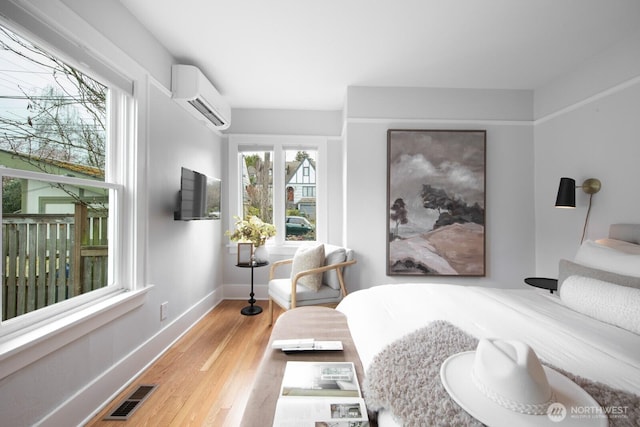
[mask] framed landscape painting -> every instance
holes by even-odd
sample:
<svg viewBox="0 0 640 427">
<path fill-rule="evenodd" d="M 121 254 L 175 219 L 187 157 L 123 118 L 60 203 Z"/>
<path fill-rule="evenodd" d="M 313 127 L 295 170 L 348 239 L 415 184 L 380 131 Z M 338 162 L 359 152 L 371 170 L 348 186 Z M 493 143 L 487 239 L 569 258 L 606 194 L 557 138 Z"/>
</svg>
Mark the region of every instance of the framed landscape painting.
<svg viewBox="0 0 640 427">
<path fill-rule="evenodd" d="M 390 129 L 387 133 L 388 152 L 387 181 L 388 232 L 387 237 L 387 275 L 454 276 L 485 276 L 485 200 L 486 130 L 400 130 Z"/>
</svg>

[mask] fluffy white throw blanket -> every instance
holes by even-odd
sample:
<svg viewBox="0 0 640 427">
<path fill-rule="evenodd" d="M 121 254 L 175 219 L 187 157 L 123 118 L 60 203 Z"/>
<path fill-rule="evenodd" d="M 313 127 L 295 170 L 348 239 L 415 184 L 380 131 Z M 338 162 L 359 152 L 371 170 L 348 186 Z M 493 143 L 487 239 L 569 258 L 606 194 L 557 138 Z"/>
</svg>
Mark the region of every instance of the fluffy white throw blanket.
<svg viewBox="0 0 640 427">
<path fill-rule="evenodd" d="M 363 384 L 363 393 L 369 411 L 390 410 L 398 422 L 406 427 L 421 426 L 482 426 L 482 424 L 459 407 L 450 397 L 440 380 L 440 365 L 451 355 L 464 351 L 475 350 L 479 341 L 448 322 L 437 321 L 392 343 L 375 356 L 366 374 Z M 632 426 L 640 426 L 640 396 L 614 389 L 599 383 L 576 376 L 559 369 L 554 368 L 578 384 L 600 403 L 602 407 L 623 407 L 628 409 L 624 417 L 610 417 L 609 423 L 611 427 Z"/>
</svg>

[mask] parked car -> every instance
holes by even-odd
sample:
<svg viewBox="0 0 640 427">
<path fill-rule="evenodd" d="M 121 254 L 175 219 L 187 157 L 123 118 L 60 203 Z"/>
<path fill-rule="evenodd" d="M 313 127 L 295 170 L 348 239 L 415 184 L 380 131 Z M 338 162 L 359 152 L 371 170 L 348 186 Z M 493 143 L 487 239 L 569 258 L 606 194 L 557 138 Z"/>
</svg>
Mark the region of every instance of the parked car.
<svg viewBox="0 0 640 427">
<path fill-rule="evenodd" d="M 298 216 L 286 216 L 286 235 L 303 235 L 313 231 L 313 226 L 306 218 Z"/>
</svg>

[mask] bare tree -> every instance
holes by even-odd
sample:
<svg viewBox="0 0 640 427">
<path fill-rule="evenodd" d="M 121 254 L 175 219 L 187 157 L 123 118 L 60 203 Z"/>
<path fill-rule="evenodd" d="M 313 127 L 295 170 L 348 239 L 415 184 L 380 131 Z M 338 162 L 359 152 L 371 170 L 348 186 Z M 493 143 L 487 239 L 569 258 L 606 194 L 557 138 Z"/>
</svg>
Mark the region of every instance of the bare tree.
<svg viewBox="0 0 640 427">
<path fill-rule="evenodd" d="M 272 165 L 270 152 L 264 152 L 264 160 L 258 155 L 250 155 L 244 157 L 249 175 L 249 183 L 245 189 L 248 198 L 247 215 L 255 215 L 265 222 L 272 223 L 272 209 L 270 201 L 271 197 L 271 172 Z"/>
<path fill-rule="evenodd" d="M 33 89 L 24 85 L 16 87 L 20 94 L 2 97 L 27 100 L 26 110 L 23 115 L 16 114 L 12 116 L 5 114 L 0 114 L 0 148 L 16 154 L 23 160 L 39 170 L 49 172 L 63 162 L 86 166 L 99 178 L 104 178 L 106 129 L 105 125 L 107 88 L 54 56 L 0 26 L 0 49 L 11 52 L 18 58 L 29 61 L 34 66 L 51 74 L 53 84 L 44 87 L 40 93 L 33 93 Z"/>
<path fill-rule="evenodd" d="M 6 100 L 26 101 L 25 111 L 15 113 L 1 112 L 0 117 L 0 149 L 13 153 L 15 158 L 42 172 L 54 174 L 60 168 L 73 170 L 98 179 L 104 179 L 105 161 L 107 87 L 94 80 L 47 52 L 10 31 L 0 27 L 0 48 L 9 62 L 17 64 L 14 71 L 7 70 L 15 79 L 14 87 L 0 97 Z M 46 76 L 47 84 L 30 83 L 29 79 L 19 77 L 30 73 Z M 64 191 L 78 202 L 82 203 L 76 191 L 68 190 L 64 185 L 52 183 L 51 185 Z M 22 70 L 20 64 L 29 64 Z"/>
</svg>

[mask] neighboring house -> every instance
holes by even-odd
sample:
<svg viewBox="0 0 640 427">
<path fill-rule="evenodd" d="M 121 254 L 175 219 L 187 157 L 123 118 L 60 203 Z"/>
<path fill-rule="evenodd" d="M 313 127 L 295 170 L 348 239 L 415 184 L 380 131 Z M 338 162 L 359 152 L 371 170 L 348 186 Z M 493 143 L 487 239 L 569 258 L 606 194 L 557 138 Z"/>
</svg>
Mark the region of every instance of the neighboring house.
<svg viewBox="0 0 640 427">
<path fill-rule="evenodd" d="M 286 197 L 288 209 L 296 209 L 303 213 L 311 220 L 315 220 L 316 192 L 316 175 L 315 162 L 308 158 L 306 158 L 301 161 L 287 162 L 287 174 L 285 178 L 287 195 Z"/>
<path fill-rule="evenodd" d="M 86 186 L 80 187 L 68 185 L 63 188 L 40 181 L 22 179 L 22 205 L 19 214 L 73 214 L 75 201 L 81 200 L 90 205 L 105 205 L 108 201 L 108 193 L 104 190 Z M 97 168 L 60 161 L 56 161 L 45 159 L 40 159 L 0 149 L 0 166 L 39 172 L 46 171 L 57 175 L 70 176 L 92 180 L 102 180 L 104 176 L 103 171 Z"/>
</svg>

